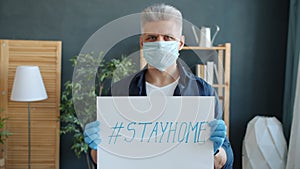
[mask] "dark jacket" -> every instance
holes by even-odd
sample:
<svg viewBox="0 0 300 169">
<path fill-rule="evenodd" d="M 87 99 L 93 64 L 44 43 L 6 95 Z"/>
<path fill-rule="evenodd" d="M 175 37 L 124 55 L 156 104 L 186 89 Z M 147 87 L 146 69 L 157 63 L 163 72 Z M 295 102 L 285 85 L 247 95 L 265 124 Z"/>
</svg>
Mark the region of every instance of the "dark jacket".
<svg viewBox="0 0 300 169">
<path fill-rule="evenodd" d="M 174 92 L 174 96 L 215 96 L 216 100 L 215 111 L 215 119 L 222 119 L 222 110 L 219 103 L 217 94 L 212 86 L 207 83 L 202 79 L 196 76 L 190 72 L 188 67 L 183 65 L 185 64 L 180 61 L 177 62 L 180 74 L 180 78 L 177 86 Z M 109 91 L 107 96 L 146 96 L 145 75 L 147 69 L 147 65 L 144 69 L 137 73 L 121 80 L 120 82 L 114 83 Z M 226 152 L 227 156 L 227 161 L 223 169 L 231 169 L 233 165 L 233 152 L 230 144 L 228 139 L 226 138 L 222 146 Z"/>
</svg>

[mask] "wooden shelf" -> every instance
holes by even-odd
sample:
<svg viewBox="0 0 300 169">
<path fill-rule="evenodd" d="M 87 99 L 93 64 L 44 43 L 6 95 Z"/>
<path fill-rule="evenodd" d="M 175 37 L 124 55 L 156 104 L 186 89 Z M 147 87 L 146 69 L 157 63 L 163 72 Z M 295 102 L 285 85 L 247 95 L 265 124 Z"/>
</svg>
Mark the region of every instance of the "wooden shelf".
<svg viewBox="0 0 300 169">
<path fill-rule="evenodd" d="M 229 110 L 230 100 L 230 71 L 231 51 L 231 45 L 230 43 L 226 43 L 224 44 L 220 44 L 220 45 L 207 48 L 208 47 L 190 46 L 184 46 L 182 50 L 201 50 L 205 51 L 214 50 L 217 52 L 217 56 L 213 56 L 213 57 L 217 57 L 217 59 L 216 59 L 218 62 L 216 66 L 218 71 L 217 73 L 220 79 L 219 78 L 220 81 L 216 84 L 212 84 L 213 87 L 216 88 L 217 94 L 218 92 L 219 99 L 222 105 L 223 109 L 223 118 L 227 126 L 227 133 L 229 137 L 229 120 L 230 114 Z M 212 56 L 208 56 L 208 57 L 212 57 Z"/>
<path fill-rule="evenodd" d="M 226 87 L 226 85 L 222 84 L 212 84 L 212 86 L 218 88 L 222 87 Z"/>
<path fill-rule="evenodd" d="M 182 50 L 224 50 L 227 48 L 223 46 L 212 47 L 208 48 L 206 47 L 192 46 L 184 46 Z"/>
</svg>

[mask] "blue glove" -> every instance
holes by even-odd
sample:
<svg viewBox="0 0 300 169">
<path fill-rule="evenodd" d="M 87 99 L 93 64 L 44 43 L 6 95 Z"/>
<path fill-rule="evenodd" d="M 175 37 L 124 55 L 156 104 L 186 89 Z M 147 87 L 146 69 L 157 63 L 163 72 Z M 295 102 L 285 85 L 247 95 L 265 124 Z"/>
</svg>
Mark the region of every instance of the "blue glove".
<svg viewBox="0 0 300 169">
<path fill-rule="evenodd" d="M 216 120 L 216 119 L 208 123 L 211 128 L 211 133 L 210 140 L 213 142 L 214 146 L 214 154 L 216 154 L 218 150 L 222 145 L 224 142 L 226 135 L 226 126 L 224 121 L 222 120 Z"/>
<path fill-rule="evenodd" d="M 85 126 L 84 135 L 84 140 L 86 144 L 88 144 L 91 149 L 97 150 L 97 147 L 100 142 L 101 142 L 100 135 L 100 123 L 99 121 L 95 121 L 90 123 L 89 123 Z"/>
</svg>

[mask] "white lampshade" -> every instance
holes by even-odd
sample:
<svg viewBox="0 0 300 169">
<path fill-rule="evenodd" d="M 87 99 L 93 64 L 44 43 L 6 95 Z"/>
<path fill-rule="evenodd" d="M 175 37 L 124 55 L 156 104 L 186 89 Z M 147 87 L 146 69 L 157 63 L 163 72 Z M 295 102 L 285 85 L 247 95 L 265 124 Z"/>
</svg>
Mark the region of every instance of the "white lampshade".
<svg viewBox="0 0 300 169">
<path fill-rule="evenodd" d="M 16 72 L 13 86 L 11 96 L 11 100 L 15 101 L 24 102 L 30 102 L 44 100 L 48 98 L 47 95 L 43 81 L 38 66 L 18 66 L 16 70 Z"/>
</svg>

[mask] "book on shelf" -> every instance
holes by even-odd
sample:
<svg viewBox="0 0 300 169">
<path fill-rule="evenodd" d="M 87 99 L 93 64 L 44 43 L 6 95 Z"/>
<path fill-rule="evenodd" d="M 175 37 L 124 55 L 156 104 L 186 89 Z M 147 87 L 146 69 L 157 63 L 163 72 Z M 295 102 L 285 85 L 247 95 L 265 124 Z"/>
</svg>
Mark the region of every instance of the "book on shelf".
<svg viewBox="0 0 300 169">
<path fill-rule="evenodd" d="M 213 63 L 215 62 L 210 61 L 208 62 L 206 63 L 208 64 L 197 64 L 196 67 L 196 75 L 204 80 L 208 83 L 212 85 L 216 81 L 218 85 L 219 81 L 219 78 L 220 80 L 218 72 L 216 65 L 216 64 Z"/>
<path fill-rule="evenodd" d="M 219 74 L 216 64 L 214 64 L 214 70 L 217 83 L 218 84 L 222 84 L 223 83 L 220 78 L 219 75 Z"/>
<path fill-rule="evenodd" d="M 207 76 L 206 81 L 210 84 L 212 85 L 214 81 L 214 75 L 213 77 L 214 73 L 214 62 L 207 62 Z"/>
<path fill-rule="evenodd" d="M 196 75 L 204 80 L 206 79 L 205 75 L 207 74 L 204 72 L 206 72 L 205 67 L 206 69 L 206 65 L 201 64 L 197 64 L 196 67 Z"/>
</svg>

